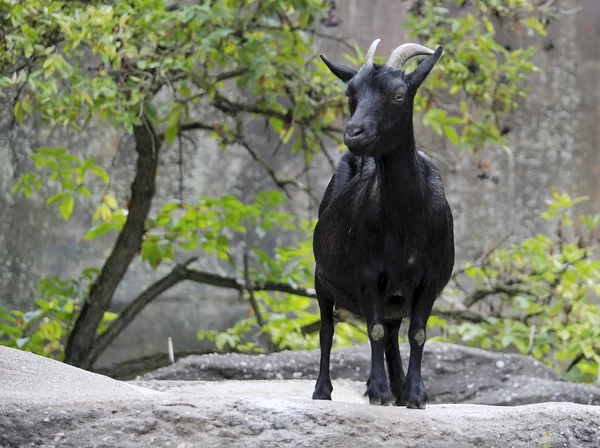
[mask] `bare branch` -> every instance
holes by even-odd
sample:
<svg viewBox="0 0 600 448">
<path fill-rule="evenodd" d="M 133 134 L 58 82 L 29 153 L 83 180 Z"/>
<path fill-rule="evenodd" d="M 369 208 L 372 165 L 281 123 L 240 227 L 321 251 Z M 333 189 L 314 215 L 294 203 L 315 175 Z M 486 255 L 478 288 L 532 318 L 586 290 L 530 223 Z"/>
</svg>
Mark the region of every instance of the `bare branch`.
<svg viewBox="0 0 600 448">
<path fill-rule="evenodd" d="M 257 319 L 257 322 L 260 327 L 263 327 L 265 323 L 259 308 L 259 306 L 254 296 L 254 292 L 250 278 L 249 273 L 248 252 L 245 252 L 243 257 L 244 263 L 244 267 L 245 287 L 249 294 L 249 299 L 255 315 Z"/>
<path fill-rule="evenodd" d="M 335 172 L 336 166 L 334 160 L 328 152 L 322 140 L 320 142 L 320 147 L 321 151 L 326 158 L 333 172 L 334 170 Z"/>
<path fill-rule="evenodd" d="M 345 131 L 341 128 L 335 127 L 337 126 L 328 125 L 323 128 L 323 130 L 330 133 L 339 134 L 343 134 L 344 132 Z"/>
<path fill-rule="evenodd" d="M 245 282 L 239 279 L 232 277 L 221 276 L 217 274 L 191 269 L 185 269 L 184 279 L 213 286 L 238 290 L 246 288 Z M 285 283 L 267 281 L 264 284 L 256 283 L 251 284 L 253 291 L 271 291 L 287 293 L 305 297 L 316 298 L 316 293 L 314 289 L 298 287 L 295 287 Z"/>
<path fill-rule="evenodd" d="M 139 295 L 122 310 L 117 318 L 110 325 L 106 331 L 96 338 L 95 342 L 88 355 L 90 364 L 92 366 L 97 359 L 108 347 L 114 340 L 135 318 L 147 305 L 159 295 L 184 279 L 185 268 L 198 258 L 195 257 L 188 260 L 182 265 L 178 265 L 166 276 L 154 283 Z"/>
<path fill-rule="evenodd" d="M 497 284 L 489 289 L 485 289 L 477 290 L 465 298 L 464 303 L 467 308 L 471 307 L 476 303 L 485 298 L 489 296 L 501 293 L 511 296 L 516 296 L 520 294 L 531 295 L 531 291 L 524 289 L 515 287 L 511 287 L 503 284 Z"/>
<path fill-rule="evenodd" d="M 219 93 L 217 93 L 214 99 L 213 105 L 220 110 L 226 113 L 234 115 L 240 112 L 254 113 L 261 115 L 285 120 L 288 115 L 276 110 L 246 103 L 236 102 L 230 100 Z"/>
<path fill-rule="evenodd" d="M 274 169 L 265 161 L 258 154 L 244 139 L 241 144 L 248 152 L 254 160 L 262 166 L 267 172 L 277 186 L 285 193 L 288 198 L 291 198 L 291 194 L 289 192 L 286 187 L 289 184 L 293 184 L 298 185 L 298 182 L 295 180 L 281 180 L 278 176 Z"/>
<path fill-rule="evenodd" d="M 329 40 L 339 43 L 343 45 L 349 50 L 353 52 L 355 51 L 355 48 L 348 42 L 348 38 L 343 37 L 339 37 L 325 33 L 317 31 L 312 31 L 311 35 L 312 34 L 318 37 Z"/>
<path fill-rule="evenodd" d="M 193 122 L 182 123 L 179 129 L 180 132 L 184 132 L 194 130 L 203 130 L 214 131 L 217 129 L 215 125 L 210 124 L 197 121 L 191 121 Z"/>
<path fill-rule="evenodd" d="M 451 319 L 470 322 L 474 323 L 478 323 L 485 322 L 485 317 L 474 312 L 466 310 L 442 310 L 434 308 L 431 314 L 435 316 L 441 317 L 447 319 Z"/>
<path fill-rule="evenodd" d="M 222 81 L 234 78 L 242 75 L 248 72 L 248 68 L 241 68 L 233 70 L 224 72 L 223 72 L 215 76 L 216 81 Z"/>
<path fill-rule="evenodd" d="M 491 254 L 503 244 L 506 240 L 512 236 L 513 232 L 514 231 L 511 231 L 505 235 L 499 242 L 492 247 L 485 253 L 481 259 L 482 260 L 481 262 L 482 264 L 486 264 Z"/>
<path fill-rule="evenodd" d="M 578 363 L 585 359 L 585 356 L 582 354 L 584 353 L 579 353 L 572 361 L 566 369 L 566 372 L 568 372 L 572 370 Z"/>
</svg>

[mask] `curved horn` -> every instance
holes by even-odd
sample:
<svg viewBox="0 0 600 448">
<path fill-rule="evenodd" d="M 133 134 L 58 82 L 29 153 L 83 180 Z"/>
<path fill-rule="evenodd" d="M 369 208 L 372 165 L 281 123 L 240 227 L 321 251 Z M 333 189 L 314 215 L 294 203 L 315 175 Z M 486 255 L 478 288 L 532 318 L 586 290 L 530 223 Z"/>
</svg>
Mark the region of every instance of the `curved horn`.
<svg viewBox="0 0 600 448">
<path fill-rule="evenodd" d="M 363 65 L 363 66 L 372 65 L 374 61 L 374 57 L 377 49 L 377 47 L 381 39 L 377 39 L 375 40 L 374 40 L 369 49 L 365 57 L 365 61 Z"/>
<path fill-rule="evenodd" d="M 410 59 L 416 56 L 426 55 L 428 56 L 433 54 L 434 50 L 425 47 L 418 44 L 411 43 L 407 43 L 401 45 L 394 50 L 390 56 L 389 60 L 387 61 L 386 65 L 391 67 L 395 69 L 401 69 L 404 64 Z"/>
</svg>

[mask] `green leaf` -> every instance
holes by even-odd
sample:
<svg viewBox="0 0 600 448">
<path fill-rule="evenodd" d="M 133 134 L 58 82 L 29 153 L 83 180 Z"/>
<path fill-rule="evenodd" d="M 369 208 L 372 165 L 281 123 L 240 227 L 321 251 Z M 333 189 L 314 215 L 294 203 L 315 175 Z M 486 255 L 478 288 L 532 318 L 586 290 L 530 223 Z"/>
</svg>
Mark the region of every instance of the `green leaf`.
<svg viewBox="0 0 600 448">
<path fill-rule="evenodd" d="M 165 140 L 169 145 L 173 143 L 177 137 L 179 130 L 178 126 L 173 126 L 171 127 L 167 127 L 165 130 Z"/>
<path fill-rule="evenodd" d="M 83 186 L 79 186 L 77 190 L 77 192 L 87 197 L 91 197 L 91 192 L 87 187 Z"/>
<path fill-rule="evenodd" d="M 14 106 L 13 112 L 15 117 L 19 123 L 20 124 L 22 125 L 24 121 L 24 111 L 23 107 L 22 102 L 16 102 Z"/>
<path fill-rule="evenodd" d="M 191 91 L 187 83 L 182 83 L 179 88 L 179 92 L 180 92 L 182 96 L 187 97 L 191 96 Z"/>
<path fill-rule="evenodd" d="M 459 84 L 455 84 L 450 88 L 449 92 L 451 95 L 455 95 L 461 90 L 462 86 Z"/>
<path fill-rule="evenodd" d="M 90 280 L 92 280 L 96 278 L 100 273 L 100 269 L 94 268 L 89 267 L 84 269 L 83 268 L 82 275 L 85 277 Z"/>
<path fill-rule="evenodd" d="M 103 196 L 103 201 L 109 208 L 113 209 L 113 210 L 118 208 L 118 204 L 116 199 L 113 195 L 107 194 Z"/>
<path fill-rule="evenodd" d="M 73 197 L 69 195 L 69 196 L 65 197 L 60 204 L 59 209 L 60 212 L 64 220 L 67 221 L 70 217 L 73 211 L 74 207 L 74 199 Z"/>
<path fill-rule="evenodd" d="M 0 334 L 4 333 L 9 336 L 20 336 L 21 332 L 17 327 L 6 324 L 0 323 Z"/>
<path fill-rule="evenodd" d="M 95 174 L 103 181 L 108 184 L 110 180 L 110 178 L 107 172 L 102 167 L 98 165 L 93 166 L 88 169 Z"/>
<path fill-rule="evenodd" d="M 168 213 L 173 211 L 177 209 L 180 205 L 180 204 L 176 202 L 172 202 L 164 205 L 162 210 L 163 212 Z"/>
<path fill-rule="evenodd" d="M 71 195 L 67 192 L 60 192 L 51 196 L 45 203 L 49 205 L 59 201 L 60 200 L 62 200 Z"/>
<path fill-rule="evenodd" d="M 1 306 L 0 307 L 0 320 L 9 321 L 7 322 L 15 323 L 17 322 L 12 313 L 7 309 Z"/>
<path fill-rule="evenodd" d="M 216 240 L 217 245 L 222 246 L 228 246 L 229 242 L 228 238 L 224 235 L 218 235 L 217 239 Z"/>
<path fill-rule="evenodd" d="M 116 230 L 116 225 L 112 222 L 101 222 L 88 231 L 84 236 L 84 240 L 91 240 L 114 230 Z"/>
<path fill-rule="evenodd" d="M 454 145 L 458 145 L 460 142 L 460 137 L 454 127 L 450 126 L 444 126 L 444 131 L 446 136 Z"/>
</svg>

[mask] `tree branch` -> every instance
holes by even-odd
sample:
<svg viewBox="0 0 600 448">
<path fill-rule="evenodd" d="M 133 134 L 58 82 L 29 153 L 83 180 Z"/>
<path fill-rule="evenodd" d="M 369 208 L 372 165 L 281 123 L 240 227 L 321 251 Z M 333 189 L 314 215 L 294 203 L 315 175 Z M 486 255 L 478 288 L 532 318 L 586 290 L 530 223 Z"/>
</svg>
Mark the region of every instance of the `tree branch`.
<svg viewBox="0 0 600 448">
<path fill-rule="evenodd" d="M 188 280 L 207 285 L 243 291 L 269 291 L 286 293 L 311 298 L 316 298 L 316 291 L 310 288 L 294 287 L 288 284 L 276 282 L 254 283 L 250 281 L 249 276 L 246 281 L 231 277 L 222 276 L 217 274 L 191 269 L 186 267 L 198 258 L 192 258 L 181 265 L 177 265 L 169 274 L 154 283 L 134 299 L 109 326 L 107 330 L 95 339 L 93 346 L 89 348 L 86 360 L 86 367 L 90 368 L 98 358 L 110 345 L 114 340 L 135 318 L 145 307 L 161 294 L 181 281 Z M 256 313 L 259 305 L 251 300 L 258 321 L 261 326 L 265 323 L 260 312 Z"/>
<path fill-rule="evenodd" d="M 485 322 L 485 317 L 481 315 L 471 311 L 467 310 L 442 310 L 434 308 L 432 311 L 431 315 L 441 317 L 446 319 L 450 319 L 466 321 L 474 323 L 478 323 Z"/>
<path fill-rule="evenodd" d="M 242 289 L 246 289 L 245 282 L 239 279 L 232 277 L 221 276 L 217 274 L 186 268 L 184 270 L 183 279 L 205 284 L 213 286 L 238 290 Z M 252 283 L 251 288 L 255 291 L 271 291 L 287 293 L 310 298 L 316 298 L 316 293 L 314 289 L 310 288 L 295 287 L 285 283 L 268 281 L 263 284 L 257 283 Z"/>
<path fill-rule="evenodd" d="M 186 261 L 184 264 L 175 266 L 173 270 L 166 276 L 154 283 L 139 295 L 122 310 L 117 318 L 111 323 L 106 331 L 96 338 L 93 346 L 89 352 L 88 357 L 91 366 L 96 360 L 145 307 L 159 295 L 184 279 L 185 272 L 185 268 L 197 259 L 197 256 Z"/>
<path fill-rule="evenodd" d="M 235 115 L 240 112 L 254 113 L 265 116 L 286 120 L 287 116 L 287 113 L 283 113 L 275 110 L 247 103 L 234 102 L 228 99 L 224 96 L 216 92 L 213 105 L 220 110 L 231 115 Z"/>
<path fill-rule="evenodd" d="M 521 294 L 531 295 L 531 292 L 524 289 L 512 287 L 502 284 L 497 284 L 489 289 L 477 290 L 465 298 L 464 303 L 467 308 L 469 308 L 474 305 L 474 304 L 491 295 L 502 293 L 511 296 L 515 296 Z"/>
<path fill-rule="evenodd" d="M 333 172 L 334 170 L 335 172 L 336 166 L 335 162 L 331 156 L 328 152 L 322 140 L 320 142 L 320 147 L 321 151 L 326 158 Z"/>
<path fill-rule="evenodd" d="M 216 81 L 222 81 L 237 77 L 242 75 L 248 72 L 248 68 L 241 68 L 233 70 L 224 72 L 223 72 L 215 76 Z"/>
<path fill-rule="evenodd" d="M 246 251 L 244 254 L 244 267 L 245 287 L 249 294 L 249 299 L 255 315 L 257 319 L 257 322 L 260 327 L 263 327 L 265 323 L 259 308 L 259 306 L 254 296 L 254 292 L 250 278 L 249 273 L 248 253 Z"/>
<path fill-rule="evenodd" d="M 114 340 L 134 319 L 149 303 L 162 293 L 181 281 L 188 280 L 207 285 L 241 291 L 252 291 L 250 301 L 257 317 L 258 325 L 263 326 L 265 322 L 259 310 L 258 305 L 253 297 L 253 292 L 260 291 L 280 292 L 315 299 L 317 298 L 316 291 L 312 288 L 307 288 L 292 286 L 286 283 L 270 281 L 263 283 L 252 282 L 248 273 L 247 265 L 245 265 L 245 281 L 234 277 L 229 277 L 203 271 L 188 268 L 187 266 L 197 259 L 193 258 L 181 265 L 177 265 L 169 274 L 156 282 L 139 295 L 120 313 L 119 317 L 112 322 L 104 333 L 98 337 L 88 356 L 91 365 L 110 345 Z M 433 308 L 432 314 L 443 318 L 461 320 L 477 323 L 484 322 L 485 317 L 467 310 L 441 310 Z M 318 322 L 302 331 L 308 331 L 314 328 L 318 330 Z"/>
<path fill-rule="evenodd" d="M 567 368 L 566 371 L 567 372 L 571 371 L 578 363 L 585 359 L 585 356 L 582 354 L 584 353 L 579 353 L 572 361 Z"/>
</svg>

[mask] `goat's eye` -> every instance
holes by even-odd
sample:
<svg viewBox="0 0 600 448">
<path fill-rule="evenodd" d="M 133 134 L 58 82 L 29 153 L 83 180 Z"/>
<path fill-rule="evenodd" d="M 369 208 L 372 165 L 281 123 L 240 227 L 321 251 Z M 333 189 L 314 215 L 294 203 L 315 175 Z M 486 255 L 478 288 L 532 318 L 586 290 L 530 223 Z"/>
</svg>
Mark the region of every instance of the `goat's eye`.
<svg viewBox="0 0 600 448">
<path fill-rule="evenodd" d="M 349 99 L 350 95 L 348 91 L 347 91 L 345 91 L 346 98 L 347 96 Z"/>
<path fill-rule="evenodd" d="M 400 93 L 399 93 L 394 96 L 394 100 L 398 102 L 402 101 L 404 97 L 404 95 Z"/>
</svg>

